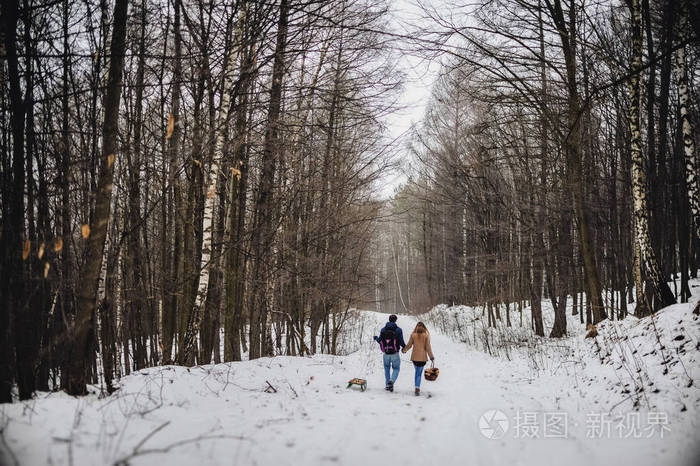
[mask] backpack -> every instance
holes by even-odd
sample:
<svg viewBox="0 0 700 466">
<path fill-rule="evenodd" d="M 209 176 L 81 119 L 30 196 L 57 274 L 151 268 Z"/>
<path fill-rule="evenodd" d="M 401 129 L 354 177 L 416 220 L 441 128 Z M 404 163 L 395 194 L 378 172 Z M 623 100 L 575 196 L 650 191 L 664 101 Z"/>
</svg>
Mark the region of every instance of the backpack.
<svg viewBox="0 0 700 466">
<path fill-rule="evenodd" d="M 387 328 L 385 327 L 382 331 L 380 335 L 380 346 L 382 351 L 386 354 L 395 354 L 398 350 L 398 344 L 396 332 L 394 328 Z"/>
</svg>

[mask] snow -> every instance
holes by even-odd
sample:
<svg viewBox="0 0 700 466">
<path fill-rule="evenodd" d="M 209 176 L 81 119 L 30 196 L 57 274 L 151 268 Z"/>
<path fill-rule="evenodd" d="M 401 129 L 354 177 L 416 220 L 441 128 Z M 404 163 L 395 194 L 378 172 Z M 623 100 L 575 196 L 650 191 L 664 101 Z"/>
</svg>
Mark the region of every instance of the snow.
<svg viewBox="0 0 700 466">
<path fill-rule="evenodd" d="M 602 323 L 595 339 L 584 339 L 580 332 L 561 340 L 532 338 L 529 327 L 519 328 L 517 313 L 513 313 L 513 328 L 483 329 L 480 309 L 442 306 L 421 317 L 429 327 L 440 376 L 436 382 L 422 381 L 423 396 L 413 396 L 413 370 L 407 354 L 402 355 L 402 368 L 394 393 L 386 392 L 379 348 L 372 339 L 386 320 L 386 315 L 366 312 L 353 322 L 355 341 L 348 343 L 346 356 L 279 357 L 190 368 L 167 366 L 146 369 L 121 379 L 119 391 L 108 397 L 89 396 L 77 399 L 61 393 L 41 393 L 32 401 L 0 405 L 0 464 L 130 464 L 284 465 L 363 464 L 380 461 L 411 465 L 588 465 L 593 464 L 694 465 L 699 457 L 698 412 L 700 405 L 700 317 L 692 314 L 693 303 L 670 306 L 648 319 Z M 486 422 L 482 415 L 495 410 L 502 412 L 509 426 L 501 438 L 487 438 L 499 424 Z M 567 427 L 562 439 L 551 437 L 558 429 L 545 429 L 545 419 L 564 419 Z M 367 392 L 346 388 L 347 381 L 355 376 L 368 379 Z M 408 335 L 417 318 L 399 315 L 399 324 Z M 488 341 L 492 355 L 484 351 L 481 344 Z"/>
</svg>

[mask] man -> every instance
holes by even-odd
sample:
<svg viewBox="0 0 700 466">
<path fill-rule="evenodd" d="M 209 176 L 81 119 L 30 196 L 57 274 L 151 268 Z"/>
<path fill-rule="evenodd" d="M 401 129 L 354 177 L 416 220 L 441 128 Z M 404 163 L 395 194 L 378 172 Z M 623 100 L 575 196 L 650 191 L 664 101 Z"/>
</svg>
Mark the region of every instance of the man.
<svg viewBox="0 0 700 466">
<path fill-rule="evenodd" d="M 396 324 L 397 316 L 392 314 L 389 318 L 389 321 L 380 332 L 380 336 L 374 336 L 374 340 L 378 342 L 383 353 L 383 360 L 385 372 L 386 390 L 393 392 L 393 387 L 400 370 L 400 359 L 399 350 L 405 347 L 405 343 L 403 337 L 402 329 Z"/>
</svg>

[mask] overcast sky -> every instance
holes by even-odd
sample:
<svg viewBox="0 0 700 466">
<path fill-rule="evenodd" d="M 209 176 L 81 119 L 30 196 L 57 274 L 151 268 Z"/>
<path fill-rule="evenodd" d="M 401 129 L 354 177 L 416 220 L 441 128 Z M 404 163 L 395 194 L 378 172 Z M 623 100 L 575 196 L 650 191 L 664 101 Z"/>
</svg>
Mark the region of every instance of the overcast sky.
<svg viewBox="0 0 700 466">
<path fill-rule="evenodd" d="M 437 63 L 431 63 L 410 53 L 400 53 L 399 66 L 405 74 L 405 80 L 403 93 L 400 99 L 400 109 L 387 119 L 389 134 L 392 139 L 396 140 L 395 144 L 400 148 L 402 155 L 402 161 L 407 161 L 407 154 L 405 148 L 408 141 L 409 131 L 412 125 L 417 123 L 422 119 L 432 88 L 439 67 Z M 408 33 L 410 28 L 418 22 L 422 15 L 414 0 L 393 0 L 391 4 L 394 26 L 394 30 L 398 33 Z M 405 175 L 401 173 L 392 173 L 388 175 L 382 188 L 382 197 L 388 198 L 405 179 Z"/>
</svg>

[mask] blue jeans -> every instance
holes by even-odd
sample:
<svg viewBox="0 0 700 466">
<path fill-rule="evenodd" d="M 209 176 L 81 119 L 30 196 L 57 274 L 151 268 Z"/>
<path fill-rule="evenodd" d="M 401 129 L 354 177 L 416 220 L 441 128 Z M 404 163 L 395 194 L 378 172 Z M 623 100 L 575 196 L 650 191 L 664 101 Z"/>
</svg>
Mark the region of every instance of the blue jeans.
<svg viewBox="0 0 700 466">
<path fill-rule="evenodd" d="M 383 362 L 384 366 L 385 374 L 386 385 L 388 386 L 390 381 L 394 383 L 398 377 L 400 369 L 400 357 L 398 352 L 393 354 L 383 354 Z M 393 368 L 393 370 L 390 377 L 390 369 Z"/>
<path fill-rule="evenodd" d="M 420 388 L 420 386 L 424 365 L 419 366 L 414 364 L 415 370 L 415 386 L 416 388 Z"/>
</svg>

